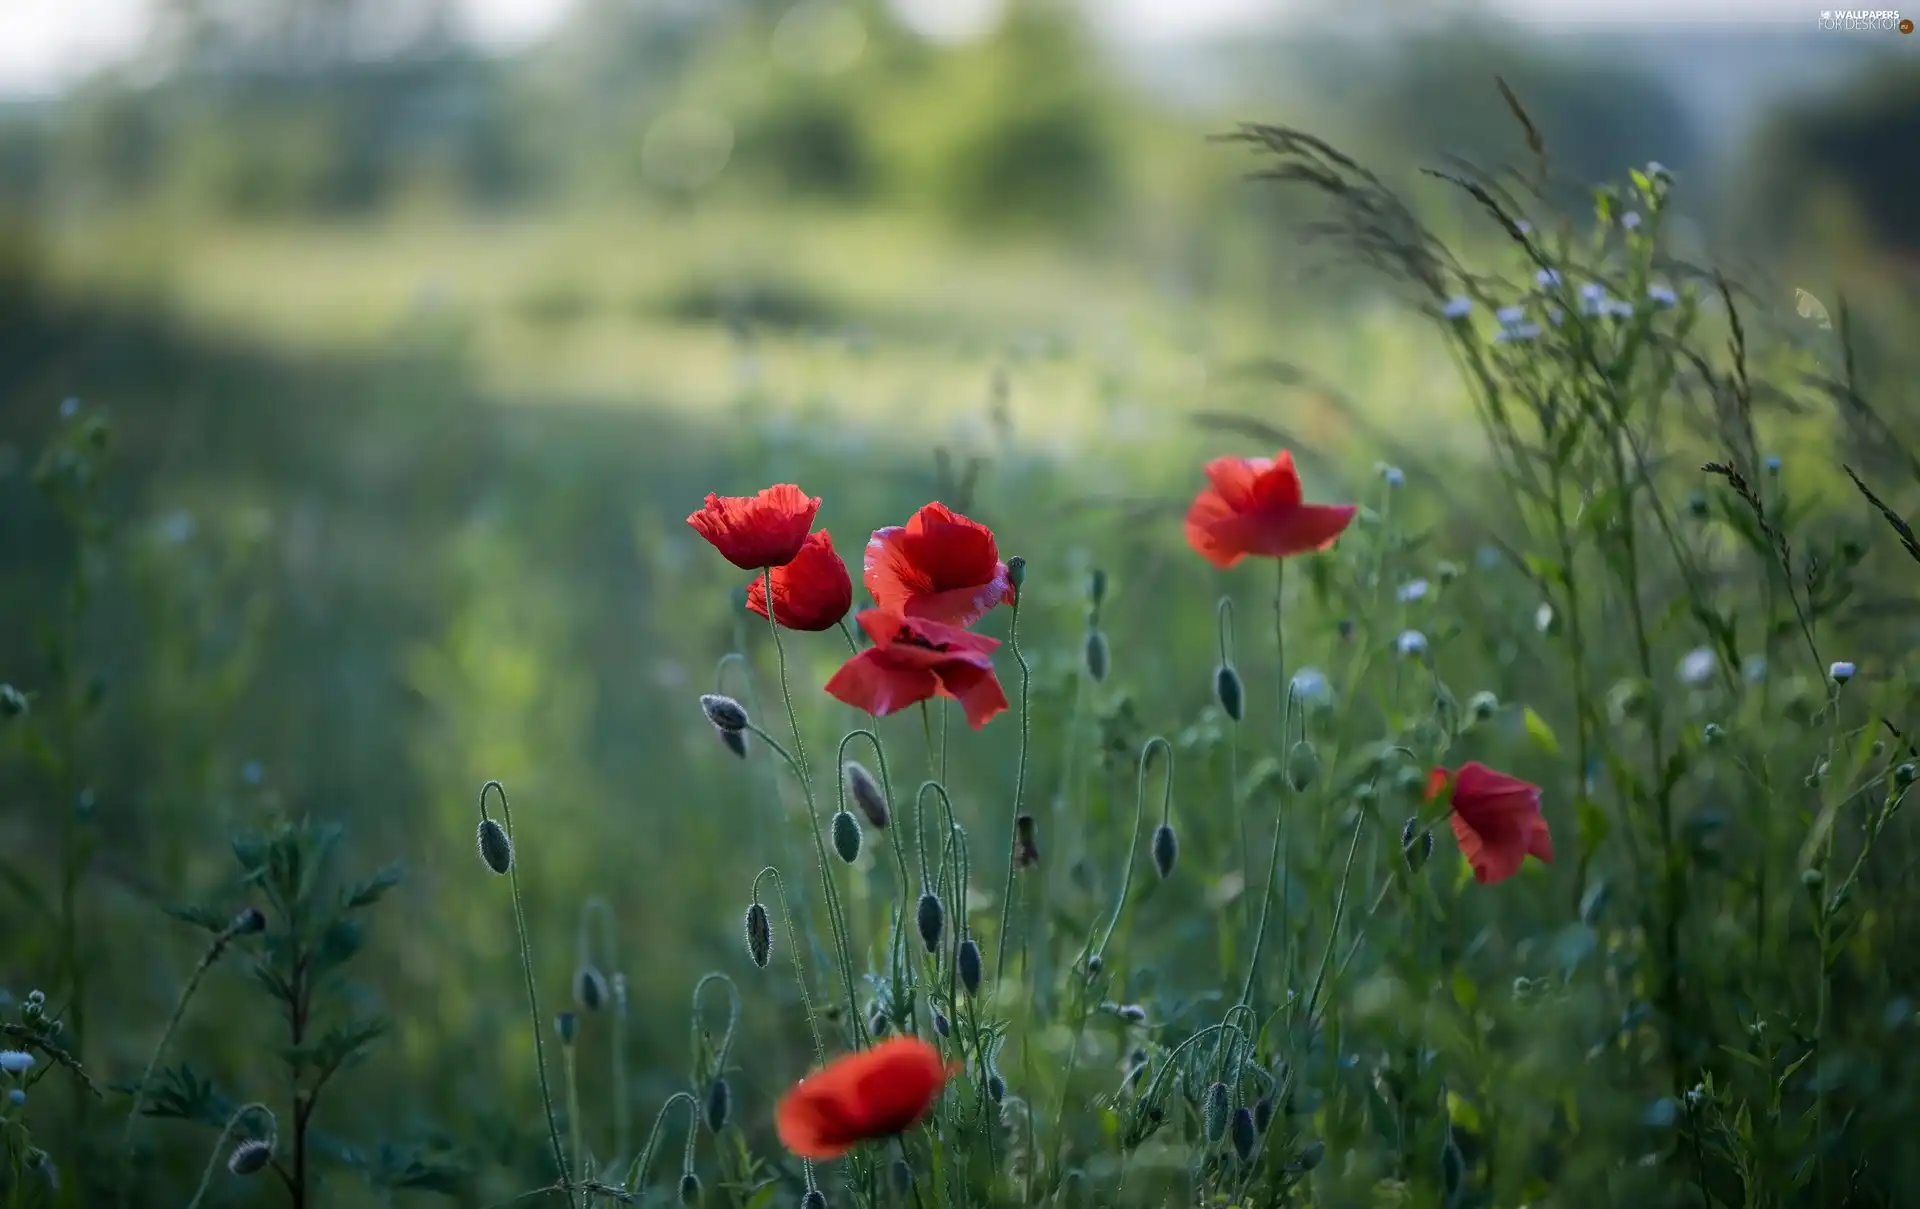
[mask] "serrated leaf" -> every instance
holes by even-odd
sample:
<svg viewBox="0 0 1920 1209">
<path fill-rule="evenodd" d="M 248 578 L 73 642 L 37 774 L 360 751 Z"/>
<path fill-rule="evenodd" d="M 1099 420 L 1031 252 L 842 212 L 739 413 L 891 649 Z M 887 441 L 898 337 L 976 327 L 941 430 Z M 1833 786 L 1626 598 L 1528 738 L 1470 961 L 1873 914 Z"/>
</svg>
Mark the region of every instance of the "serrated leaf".
<svg viewBox="0 0 1920 1209">
<path fill-rule="evenodd" d="M 1559 743 L 1552 729 L 1530 705 L 1523 710 L 1523 722 L 1525 730 L 1530 739 L 1549 755 L 1558 755 L 1560 751 Z"/>
<path fill-rule="evenodd" d="M 343 894 L 342 910 L 355 910 L 374 904 L 402 880 L 404 867 L 396 863 L 383 868 L 366 880 Z"/>
<path fill-rule="evenodd" d="M 283 1059 L 296 1074 L 309 1069 L 326 1074 L 349 1062 L 387 1030 L 389 1024 L 382 1018 L 364 1018 L 335 1025 L 313 1040 L 296 1047 L 286 1047 L 282 1052 Z"/>
</svg>

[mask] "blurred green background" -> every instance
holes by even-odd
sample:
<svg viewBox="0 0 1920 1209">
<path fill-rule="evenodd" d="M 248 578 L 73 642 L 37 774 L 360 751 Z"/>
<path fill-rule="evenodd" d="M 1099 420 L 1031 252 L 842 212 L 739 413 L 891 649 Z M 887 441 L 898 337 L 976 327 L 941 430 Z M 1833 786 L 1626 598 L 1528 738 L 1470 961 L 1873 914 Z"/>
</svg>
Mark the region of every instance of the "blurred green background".
<svg viewBox="0 0 1920 1209">
<path fill-rule="evenodd" d="M 581 0 L 509 47 L 470 37 L 473 12 L 444 0 L 153 0 L 125 58 L 78 77 L 21 85 L 0 109 L 0 678 L 49 699 L 76 685 L 74 785 L 36 776 L 19 744 L 0 738 L 0 987 L 62 1002 L 82 1058 L 106 1080 L 133 1079 L 204 939 L 156 908 L 222 894 L 230 831 L 302 814 L 346 824 L 352 866 L 407 865 L 354 978 L 397 1022 L 372 1061 L 346 1074 L 329 1125 L 347 1136 L 391 1136 L 538 1179 L 539 1141 L 506 899 L 473 859 L 474 791 L 491 776 L 512 790 L 548 999 L 563 1002 L 579 903 L 597 893 L 615 904 L 633 995 L 645 1111 L 684 1079 L 688 987 L 708 967 L 742 973 L 736 920 L 764 851 L 767 770 L 733 762 L 693 707 L 722 653 L 747 651 L 768 694 L 771 650 L 734 601 L 740 578 L 683 524 L 702 497 L 793 479 L 817 495 L 842 555 L 936 494 L 999 528 L 1003 552 L 1031 560 L 1043 751 L 1056 751 L 1086 569 L 1113 570 L 1107 631 L 1135 683 L 1180 686 L 1136 704 L 1148 731 L 1185 726 L 1205 698 L 1217 582 L 1179 551 L 1179 526 L 1068 503 L 1179 497 L 1201 453 L 1252 447 L 1193 427 L 1198 410 L 1253 415 L 1288 432 L 1323 498 L 1350 498 L 1380 456 L 1431 482 L 1479 448 L 1441 347 L 1376 283 L 1299 240 L 1312 208 L 1242 177 L 1257 162 L 1210 137 L 1256 119 L 1318 132 L 1411 192 L 1439 232 L 1470 253 L 1498 235 L 1417 170 L 1457 155 L 1487 166 L 1525 154 L 1493 79 L 1504 76 L 1532 110 L 1567 181 L 1596 182 L 1657 159 L 1678 175 L 1683 253 L 1724 264 L 1753 291 L 1751 323 L 1795 334 L 1795 289 L 1853 300 L 1891 412 L 1920 403 L 1898 357 L 1920 298 L 1920 41 L 1770 26 L 1637 24 L 1555 31 L 1491 10 L 1246 11 L 1239 26 L 1185 29 L 1164 5 L 756 0 Z M 188 1020 L 174 1054 L 242 1092 L 278 1025 L 234 970 L 222 970 Z M 28 481 L 67 398 L 110 420 L 113 440 L 87 543 Z M 84 982 L 60 962 L 61 851 L 76 813 L 98 838 L 76 905 Z M 967 738 L 982 757 L 957 779 L 963 812 L 998 819 L 1017 728 Z M 831 634 L 789 643 L 803 708 L 822 736 L 846 715 L 813 691 L 842 654 Z M 742 1075 L 741 1097 L 763 1102 L 803 1056 L 770 1008 L 750 1006 L 744 1029 L 786 1056 Z M 168 1122 L 147 1127 L 170 1155 L 152 1203 L 177 1203 L 204 1155 L 204 1135 Z M 83 559 L 94 586 L 81 612 L 62 595 Z M 1476 493 L 1453 490 L 1464 532 Z"/>
</svg>

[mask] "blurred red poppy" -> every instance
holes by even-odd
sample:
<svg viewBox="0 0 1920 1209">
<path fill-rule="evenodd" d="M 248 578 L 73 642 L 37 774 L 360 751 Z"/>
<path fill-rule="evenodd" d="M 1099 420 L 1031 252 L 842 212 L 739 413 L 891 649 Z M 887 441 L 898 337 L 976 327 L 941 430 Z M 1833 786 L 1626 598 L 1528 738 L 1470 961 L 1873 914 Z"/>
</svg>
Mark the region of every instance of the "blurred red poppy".
<svg viewBox="0 0 1920 1209">
<path fill-rule="evenodd" d="M 865 550 L 863 580 L 878 608 L 955 626 L 970 626 L 998 604 L 1012 601 L 1014 595 L 1007 564 L 999 559 L 995 537 L 987 527 L 933 501 L 917 511 L 905 525 L 875 530 Z"/>
<path fill-rule="evenodd" d="M 1489 768 L 1477 762 L 1468 762 L 1455 771 L 1435 767 L 1430 775 L 1427 796 L 1430 801 L 1451 786 L 1451 826 L 1479 884 L 1494 884 L 1516 873 L 1529 853 L 1550 864 L 1554 854 L 1548 826 L 1541 812 L 1539 787 Z"/>
<path fill-rule="evenodd" d="M 822 500 L 808 496 L 794 484 L 776 484 L 751 497 L 723 497 L 709 493 L 701 510 L 688 516 L 687 521 L 734 566 L 748 570 L 761 570 L 783 566 L 795 558 L 806 539 Z"/>
<path fill-rule="evenodd" d="M 1304 503 L 1301 482 L 1289 451 L 1282 451 L 1274 458 L 1218 458 L 1204 466 L 1210 485 L 1199 493 L 1187 513 L 1185 533 L 1192 548 L 1221 570 L 1231 567 L 1247 556 L 1282 558 L 1329 548 L 1350 523 L 1357 509 L 1352 505 L 1321 505 Z"/>
<path fill-rule="evenodd" d="M 1008 708 L 1008 701 L 994 671 L 990 654 L 999 644 L 998 640 L 944 624 L 881 609 L 865 609 L 856 619 L 875 644 L 847 660 L 824 687 L 836 699 L 882 717 L 939 695 L 960 701 L 970 726 L 979 730 L 993 717 Z"/>
<path fill-rule="evenodd" d="M 852 606 L 852 584 L 846 565 L 834 551 L 828 531 L 822 530 L 810 534 L 792 561 L 771 571 L 776 621 L 782 626 L 797 631 L 822 631 L 831 629 L 844 618 Z M 767 616 L 765 576 L 757 577 L 748 585 L 747 609 L 763 618 Z"/>
<path fill-rule="evenodd" d="M 918 1037 L 900 1036 L 837 1059 L 796 1084 L 779 1103 L 776 1114 L 777 1134 L 790 1152 L 815 1162 L 839 1158 L 862 1141 L 882 1139 L 904 1132 L 925 1116 L 948 1079 L 961 1068 L 944 1063 L 935 1047 Z"/>
</svg>

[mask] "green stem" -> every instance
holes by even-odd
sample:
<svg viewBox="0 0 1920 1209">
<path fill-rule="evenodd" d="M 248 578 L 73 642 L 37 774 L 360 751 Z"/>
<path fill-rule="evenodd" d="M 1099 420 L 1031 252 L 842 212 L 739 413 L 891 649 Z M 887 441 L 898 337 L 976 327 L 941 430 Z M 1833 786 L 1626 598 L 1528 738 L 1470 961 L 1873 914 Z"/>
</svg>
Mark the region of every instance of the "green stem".
<svg viewBox="0 0 1920 1209">
<path fill-rule="evenodd" d="M 666 1115 L 675 1104 L 684 1102 L 688 1107 L 688 1128 L 690 1135 L 697 1127 L 700 1105 L 697 1099 L 688 1091 L 677 1091 L 666 1099 L 657 1113 L 643 1148 L 632 1161 L 623 1182 L 629 1193 L 637 1194 L 648 1173 Z"/>
<path fill-rule="evenodd" d="M 1163 816 L 1169 812 L 1174 772 L 1174 752 L 1172 746 L 1164 737 L 1155 735 L 1143 745 L 1137 773 L 1136 815 L 1132 840 L 1128 848 L 1122 887 L 1104 935 L 1091 951 L 1091 956 L 1102 956 L 1105 948 L 1118 924 L 1129 894 L 1141 831 L 1144 822 L 1146 778 L 1152 755 L 1156 748 L 1165 751 L 1167 768 L 1163 801 Z"/>
<path fill-rule="evenodd" d="M 271 1112 L 264 1103 L 251 1102 L 241 1106 L 230 1116 L 211 1149 L 203 1174 L 194 1194 L 188 1203 L 187 1209 L 197 1209 L 208 1189 L 215 1170 L 219 1165 L 228 1141 L 241 1122 L 249 1115 L 257 1112 L 264 1115 L 269 1123 L 269 1132 L 267 1140 L 271 1146 L 277 1134 L 277 1125 Z M 20 1183 L 17 1178 L 14 1184 L 17 1192 Z"/>
<path fill-rule="evenodd" d="M 597 920 L 599 933 L 601 968 L 608 979 L 613 999 L 613 1025 L 611 1082 L 614 1099 L 615 1131 L 615 1155 L 625 1155 L 631 1132 L 625 1053 L 627 1014 L 627 1000 L 624 975 L 621 971 L 614 914 L 611 906 L 604 898 L 596 896 L 583 904 L 578 933 L 579 963 L 583 966 L 596 965 L 591 947 L 591 924 Z"/>
<path fill-rule="evenodd" d="M 575 1044 L 562 1040 L 563 1073 L 571 1148 L 575 1170 L 584 1179 L 587 1170 L 578 1092 L 577 1057 Z"/>
<path fill-rule="evenodd" d="M 776 868 L 768 865 L 754 879 L 751 901 L 760 902 L 760 882 L 770 876 L 774 881 L 788 935 L 790 959 L 814 1049 L 816 1064 L 825 1065 L 826 1049 L 812 1001 L 800 956 L 798 939 L 782 878 Z"/>
<path fill-rule="evenodd" d="M 1021 737 L 1020 752 L 1010 816 L 1008 860 L 1002 900 L 1002 913 L 996 944 L 995 987 L 1002 981 L 1007 954 L 1010 947 L 1012 909 L 1018 848 L 1018 820 L 1021 813 L 1028 760 L 1030 732 L 1029 704 L 1030 668 L 1018 645 L 1017 632 L 1019 600 L 1017 596 L 1011 606 L 1008 644 L 1021 670 L 1020 707 Z"/>
</svg>

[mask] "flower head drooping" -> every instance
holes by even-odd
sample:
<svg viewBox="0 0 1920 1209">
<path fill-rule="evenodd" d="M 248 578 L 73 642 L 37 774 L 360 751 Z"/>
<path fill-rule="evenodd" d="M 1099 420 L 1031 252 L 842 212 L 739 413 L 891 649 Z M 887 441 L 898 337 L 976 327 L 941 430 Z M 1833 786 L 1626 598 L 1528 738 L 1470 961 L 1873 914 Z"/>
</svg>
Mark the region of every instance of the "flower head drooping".
<svg viewBox="0 0 1920 1209">
<path fill-rule="evenodd" d="M 734 698 L 719 694 L 703 694 L 699 700 L 703 712 L 711 723 L 722 731 L 742 731 L 749 725 L 749 717 L 742 705 Z"/>
<path fill-rule="evenodd" d="M 1549 863 L 1554 858 L 1551 838 L 1540 808 L 1540 788 L 1472 761 L 1453 771 L 1436 767 L 1429 776 L 1427 795 L 1430 800 L 1450 791 L 1451 826 L 1480 884 L 1494 884 L 1516 873 L 1527 854 Z"/>
<path fill-rule="evenodd" d="M 771 570 L 776 623 L 790 630 L 816 632 L 834 629 L 852 607 L 852 582 L 845 563 L 835 554 L 828 531 L 823 529 L 809 534 L 791 562 Z M 757 576 L 747 587 L 746 609 L 761 617 L 767 617 L 766 578 Z"/>
<path fill-rule="evenodd" d="M 688 523 L 732 564 L 744 570 L 763 570 L 784 566 L 797 556 L 805 542 L 821 502 L 818 497 L 809 497 L 794 484 L 776 484 L 751 497 L 723 497 L 709 493 L 701 510 L 689 515 Z"/>
<path fill-rule="evenodd" d="M 919 617 L 910 617 L 882 609 L 869 609 L 858 614 L 858 623 L 875 643 L 847 660 L 824 687 L 835 698 L 881 717 L 937 696 L 959 700 L 970 726 L 978 730 L 1010 704 L 994 672 L 990 653 L 999 645 L 998 640 Z"/>
<path fill-rule="evenodd" d="M 1357 510 L 1354 505 L 1321 505 L 1304 503 L 1302 485 L 1290 453 L 1283 450 L 1273 458 L 1217 458 L 1204 467 L 1210 485 L 1199 493 L 1187 512 L 1185 534 L 1192 548 L 1216 567 L 1227 570 L 1248 556 L 1280 558 L 1329 549 L 1351 522 Z"/>
<path fill-rule="evenodd" d="M 890 823 L 889 805 L 879 784 L 865 766 L 856 761 L 846 761 L 842 770 L 848 793 L 871 825 L 877 829 L 885 829 Z"/>
<path fill-rule="evenodd" d="M 750 904 L 745 917 L 744 933 L 749 956 L 755 966 L 764 969 L 769 964 L 773 938 L 769 913 L 762 903 L 755 901 Z"/>
<path fill-rule="evenodd" d="M 925 1115 L 948 1079 L 960 1069 L 944 1062 L 935 1046 L 916 1037 L 901 1036 L 840 1058 L 797 1083 L 779 1103 L 776 1113 L 777 1134 L 789 1151 L 803 1158 L 821 1162 L 843 1156 L 863 1141 L 888 1138 L 909 1129 Z"/>
<path fill-rule="evenodd" d="M 1008 565 L 999 559 L 996 540 L 991 529 L 936 502 L 921 507 L 905 525 L 878 529 L 871 535 L 864 557 L 863 580 L 878 609 L 956 627 L 970 626 L 997 605 L 1011 602 L 1015 594 Z"/>
<path fill-rule="evenodd" d="M 484 818 L 478 826 L 477 839 L 478 849 L 486 866 L 495 874 L 504 875 L 510 871 L 513 861 L 513 846 L 509 835 L 498 822 L 490 818 Z"/>
<path fill-rule="evenodd" d="M 1163 879 L 1171 876 L 1178 858 L 1178 842 L 1177 835 L 1169 824 L 1163 823 L 1156 827 L 1152 834 L 1150 847 L 1153 863 L 1159 876 Z"/>
<path fill-rule="evenodd" d="M 230 1153 L 227 1163 L 228 1171 L 235 1176 L 249 1176 L 257 1173 L 266 1167 L 272 1156 L 272 1144 L 264 1140 L 253 1139 L 239 1143 Z"/>
</svg>

